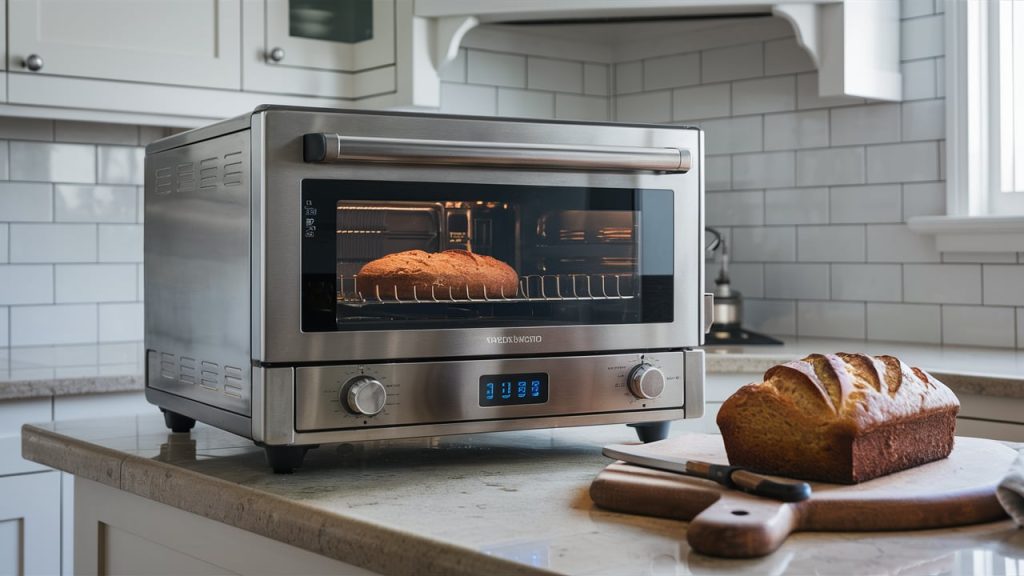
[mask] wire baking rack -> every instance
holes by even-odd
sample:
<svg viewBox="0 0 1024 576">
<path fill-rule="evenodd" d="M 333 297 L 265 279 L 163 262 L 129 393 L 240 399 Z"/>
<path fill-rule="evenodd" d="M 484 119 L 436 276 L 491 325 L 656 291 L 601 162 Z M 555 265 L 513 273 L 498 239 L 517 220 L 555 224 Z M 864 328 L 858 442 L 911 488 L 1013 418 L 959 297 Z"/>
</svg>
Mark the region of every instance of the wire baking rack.
<svg viewBox="0 0 1024 576">
<path fill-rule="evenodd" d="M 349 305 L 399 304 L 551 302 L 615 300 L 633 299 L 633 276 L 625 274 L 568 274 L 564 275 L 530 275 L 521 277 L 515 295 L 510 295 L 503 293 L 489 294 L 486 285 L 455 287 L 431 286 L 429 290 L 413 286 L 413 295 L 400 297 L 398 287 L 394 286 L 392 290 L 383 289 L 377 284 L 361 289 L 357 277 L 339 275 L 338 303 Z"/>
</svg>

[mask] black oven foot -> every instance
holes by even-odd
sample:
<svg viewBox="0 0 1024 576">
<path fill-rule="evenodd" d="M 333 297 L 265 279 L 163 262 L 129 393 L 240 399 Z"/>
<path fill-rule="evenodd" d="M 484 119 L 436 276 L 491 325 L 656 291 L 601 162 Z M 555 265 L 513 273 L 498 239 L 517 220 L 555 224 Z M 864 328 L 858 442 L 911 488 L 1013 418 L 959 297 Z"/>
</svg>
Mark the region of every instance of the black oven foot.
<svg viewBox="0 0 1024 576">
<path fill-rule="evenodd" d="M 319 445 L 288 445 L 284 446 L 264 446 L 266 457 L 268 464 L 276 474 L 289 474 L 293 473 L 295 469 L 301 467 L 303 461 L 306 454 L 310 449 L 317 448 Z"/>
<path fill-rule="evenodd" d="M 163 413 L 166 427 L 176 433 L 189 433 L 194 427 L 196 423 L 196 420 L 180 414 L 164 409 L 160 409 Z"/>
<path fill-rule="evenodd" d="M 628 426 L 635 428 L 639 440 L 645 443 L 655 442 L 666 439 L 668 437 L 671 424 L 671 421 L 660 421 L 658 422 L 648 422 L 644 423 L 628 424 Z"/>
</svg>

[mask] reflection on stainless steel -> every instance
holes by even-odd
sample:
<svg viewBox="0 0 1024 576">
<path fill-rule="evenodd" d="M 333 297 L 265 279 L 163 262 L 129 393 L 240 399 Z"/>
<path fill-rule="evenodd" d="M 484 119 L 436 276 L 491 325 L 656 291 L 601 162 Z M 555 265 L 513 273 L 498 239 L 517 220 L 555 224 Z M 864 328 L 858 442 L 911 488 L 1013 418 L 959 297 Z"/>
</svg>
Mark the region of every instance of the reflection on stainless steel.
<svg viewBox="0 0 1024 576">
<path fill-rule="evenodd" d="M 338 302 L 348 305 L 387 304 L 419 304 L 464 302 L 487 303 L 599 300 L 622 300 L 634 298 L 632 287 L 635 278 L 631 275 L 609 275 L 568 274 L 564 275 L 532 275 L 521 277 L 515 294 L 488 294 L 486 286 L 481 284 L 483 296 L 475 298 L 470 295 L 477 292 L 469 285 L 457 290 L 451 286 L 445 287 L 431 285 L 429 291 L 419 295 L 417 286 L 413 285 L 413 297 L 400 299 L 397 284 L 392 293 L 382 292 L 379 285 L 373 285 L 368 292 L 359 288 L 357 276 L 350 277 L 338 276 L 339 287 Z"/>
</svg>

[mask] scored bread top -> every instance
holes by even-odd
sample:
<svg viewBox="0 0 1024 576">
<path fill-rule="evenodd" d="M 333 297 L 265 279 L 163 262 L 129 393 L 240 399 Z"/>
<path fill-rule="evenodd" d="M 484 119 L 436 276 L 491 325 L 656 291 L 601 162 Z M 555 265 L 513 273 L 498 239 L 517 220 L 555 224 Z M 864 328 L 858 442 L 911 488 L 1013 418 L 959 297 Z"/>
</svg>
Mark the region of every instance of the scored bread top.
<svg viewBox="0 0 1024 576">
<path fill-rule="evenodd" d="M 884 355 L 875 357 L 864 354 L 839 353 L 835 354 L 812 354 L 801 360 L 774 366 L 765 373 L 763 382 L 745 386 L 750 393 L 772 392 L 796 405 L 805 415 L 824 422 L 845 422 L 864 433 L 877 425 L 960 406 L 957 398 L 946 386 L 923 370 L 910 367 L 895 357 Z"/>
<path fill-rule="evenodd" d="M 419 250 L 411 250 L 387 255 L 364 265 L 357 275 L 359 285 L 371 291 L 378 287 L 385 298 L 397 293 L 401 298 L 429 298 L 433 295 L 439 298 L 515 297 L 518 285 L 518 275 L 512 267 L 497 259 L 463 250 L 452 249 L 437 253 L 430 253 Z"/>
</svg>

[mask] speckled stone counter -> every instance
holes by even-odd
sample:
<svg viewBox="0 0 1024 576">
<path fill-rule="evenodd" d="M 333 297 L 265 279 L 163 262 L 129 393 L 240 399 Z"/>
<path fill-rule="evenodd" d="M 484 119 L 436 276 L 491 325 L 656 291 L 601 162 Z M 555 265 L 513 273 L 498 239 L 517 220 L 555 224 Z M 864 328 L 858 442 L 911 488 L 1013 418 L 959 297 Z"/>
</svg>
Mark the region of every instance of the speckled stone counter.
<svg viewBox="0 0 1024 576">
<path fill-rule="evenodd" d="M 261 450 L 242 438 L 201 425 L 190 435 L 167 433 L 158 415 L 132 418 L 66 422 L 23 428 L 23 451 L 27 458 L 119 489 L 320 554 L 386 574 L 713 574 L 736 573 L 765 574 L 972 574 L 992 567 L 1024 569 L 1024 530 L 1018 530 L 1008 521 L 946 530 L 882 533 L 797 533 L 773 555 L 757 560 L 721 560 L 692 553 L 685 541 L 686 523 L 607 512 L 594 507 L 587 494 L 590 481 L 609 461 L 600 455 L 601 445 L 634 440 L 633 431 L 620 425 L 324 446 L 309 453 L 304 467 L 292 476 L 269 474 Z"/>
<path fill-rule="evenodd" d="M 136 391 L 144 389 L 144 350 L 141 342 L 121 343 L 0 348 L 0 401 L 41 397 L 116 392 Z"/>
</svg>

